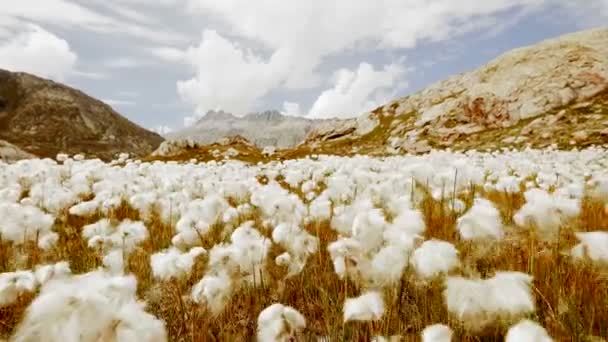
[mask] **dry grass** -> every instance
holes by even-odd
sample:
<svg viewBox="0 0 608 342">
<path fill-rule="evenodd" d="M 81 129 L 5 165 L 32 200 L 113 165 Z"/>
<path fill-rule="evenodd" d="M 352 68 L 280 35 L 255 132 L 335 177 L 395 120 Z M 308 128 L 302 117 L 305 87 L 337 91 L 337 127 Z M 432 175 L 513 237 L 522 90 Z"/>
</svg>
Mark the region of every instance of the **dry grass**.
<svg viewBox="0 0 608 342">
<path fill-rule="evenodd" d="M 152 237 L 129 256 L 127 269 L 138 277 L 138 294 L 147 301 L 149 311 L 165 321 L 170 339 L 174 341 L 242 341 L 254 339 L 257 316 L 265 307 L 277 302 L 293 306 L 307 318 L 307 327 L 300 339 L 308 342 L 324 335 L 332 341 L 365 341 L 376 335 L 401 335 L 404 341 L 417 341 L 420 331 L 429 324 L 446 323 L 455 329 L 455 341 L 502 341 L 509 321 L 476 335 L 469 335 L 448 313 L 442 298 L 444 287 L 441 279 L 424 285 L 417 280 L 412 270 L 406 271 L 399 285 L 385 292 L 387 309 L 382 321 L 368 324 L 342 322 L 342 306 L 346 298 L 360 294 L 361 289 L 349 281 L 340 280 L 334 272 L 327 245 L 338 238 L 328 222 L 315 222 L 304 227 L 319 238 L 322 244 L 319 252 L 311 257 L 302 274 L 283 280 L 286 271 L 271 261 L 284 250 L 275 245 L 271 250 L 267 267 L 269 276 L 253 288 L 242 288 L 233 296 L 224 312 L 215 318 L 203 307 L 189 300 L 190 288 L 205 274 L 207 256 L 197 258 L 194 270 L 187 279 L 160 282 L 153 279 L 149 260 L 151 254 L 169 246 L 173 228 L 160 224 L 157 218 L 146 223 Z M 559 238 L 551 242 L 544 241 L 530 231 L 511 227 L 508 218 L 524 203 L 521 194 L 481 193 L 496 204 L 503 215 L 508 228 L 507 237 L 501 242 L 473 243 L 460 241 L 455 229 L 457 216 L 450 210 L 449 200 L 437 201 L 427 196 L 422 202 L 421 208 L 427 225 L 426 239 L 435 238 L 453 242 L 460 252 L 463 266 L 456 274 L 487 277 L 497 270 L 521 271 L 533 275 L 537 312 L 531 317 L 545 326 L 557 341 L 587 341 L 592 336 L 608 336 L 608 270 L 584 263 L 574 263 L 565 253 L 576 243 L 572 231 L 608 230 L 608 214 L 601 203 L 588 199 L 584 200 L 580 217 L 564 225 Z M 33 264 L 68 260 L 73 271 L 77 273 L 91 271 L 100 265 L 100 256 L 88 248 L 80 235 L 83 225 L 97 221 L 101 216 L 79 219 L 68 215 L 57 222 L 55 228 L 61 236 L 57 247 L 50 252 L 41 252 L 33 245 L 19 247 L 5 243 L 0 244 L 0 271 L 4 272 L 32 266 Z M 34 295 L 20 297 L 16 304 L 0 309 L 0 336 L 9 337 Z M 125 204 L 111 214 L 111 219 L 139 219 L 139 213 Z M 219 225 L 211 238 L 203 242 L 206 248 L 224 239 Z M 259 213 L 241 219 L 260 222 Z M 470 205 L 471 198 L 463 198 Z"/>
</svg>

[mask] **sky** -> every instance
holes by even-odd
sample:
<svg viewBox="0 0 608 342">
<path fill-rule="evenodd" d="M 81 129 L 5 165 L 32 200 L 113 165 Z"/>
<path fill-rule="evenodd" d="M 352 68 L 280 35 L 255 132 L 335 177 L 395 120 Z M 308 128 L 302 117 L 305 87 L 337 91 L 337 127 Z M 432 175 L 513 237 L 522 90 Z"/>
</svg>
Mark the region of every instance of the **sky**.
<svg viewBox="0 0 608 342">
<path fill-rule="evenodd" d="M 0 8 L 0 68 L 28 72 L 73 86 L 109 104 L 129 119 L 147 128 L 163 133 L 190 125 L 210 110 L 224 110 L 238 115 L 267 110 L 278 110 L 286 114 L 313 118 L 354 117 L 396 98 L 410 94 L 451 75 L 475 69 L 508 50 L 567 33 L 608 24 L 608 0 L 256 0 L 18 0 Z"/>
</svg>

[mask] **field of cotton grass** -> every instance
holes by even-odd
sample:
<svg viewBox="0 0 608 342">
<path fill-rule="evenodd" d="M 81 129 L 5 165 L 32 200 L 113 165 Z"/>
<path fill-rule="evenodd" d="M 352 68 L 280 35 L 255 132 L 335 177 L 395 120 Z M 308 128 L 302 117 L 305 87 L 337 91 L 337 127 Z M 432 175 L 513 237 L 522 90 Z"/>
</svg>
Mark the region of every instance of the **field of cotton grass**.
<svg viewBox="0 0 608 342">
<path fill-rule="evenodd" d="M 234 161 L 199 163 L 131 161 L 126 154 L 111 163 L 59 155 L 56 160 L 29 160 L 0 166 L 0 337 L 12 341 L 330 341 L 602 341 L 608 333 L 608 152 L 600 147 L 577 151 L 537 150 L 457 153 L 436 151 L 426 155 L 382 158 L 313 156 L 303 159 L 252 165 Z"/>
</svg>

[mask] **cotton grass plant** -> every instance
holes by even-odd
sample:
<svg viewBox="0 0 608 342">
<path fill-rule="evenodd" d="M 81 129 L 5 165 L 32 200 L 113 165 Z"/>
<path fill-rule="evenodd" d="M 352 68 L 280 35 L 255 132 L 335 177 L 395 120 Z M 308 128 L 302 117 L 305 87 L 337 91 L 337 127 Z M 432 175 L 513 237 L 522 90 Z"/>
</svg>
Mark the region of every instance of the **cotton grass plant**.
<svg viewBox="0 0 608 342">
<path fill-rule="evenodd" d="M 606 150 L 597 147 L 575 152 L 540 150 L 453 153 L 434 151 L 426 155 L 377 158 L 358 156 L 347 158 L 324 156 L 252 165 L 229 160 L 208 163 L 140 162 L 123 155 L 111 163 L 66 156 L 0 165 L 0 213 L 4 220 L 0 228 L 0 337 L 18 341 L 44 340 L 187 341 L 239 340 L 282 341 L 292 340 L 463 341 L 518 341 L 583 340 L 608 335 L 608 280 L 605 276 L 608 247 L 605 240 L 608 233 Z"/>
</svg>

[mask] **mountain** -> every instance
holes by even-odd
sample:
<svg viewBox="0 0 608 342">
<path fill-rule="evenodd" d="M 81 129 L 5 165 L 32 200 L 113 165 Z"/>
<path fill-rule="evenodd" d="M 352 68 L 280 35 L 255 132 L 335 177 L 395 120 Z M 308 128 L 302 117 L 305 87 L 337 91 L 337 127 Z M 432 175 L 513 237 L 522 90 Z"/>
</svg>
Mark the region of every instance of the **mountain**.
<svg viewBox="0 0 608 342">
<path fill-rule="evenodd" d="M 200 144 L 211 144 L 223 138 L 234 136 L 241 136 L 260 147 L 273 146 L 280 148 L 292 147 L 302 142 L 309 132 L 323 123 L 337 121 L 335 120 L 313 120 L 301 117 L 286 116 L 277 111 L 268 111 L 249 114 L 243 117 L 239 117 L 223 111 L 210 111 L 192 126 L 166 136 L 168 140 L 176 140 L 191 139 Z"/>
<path fill-rule="evenodd" d="M 432 148 L 450 148 L 454 150 L 481 149 L 497 149 L 505 147 L 544 147 L 555 143 L 561 148 L 577 147 L 608 143 L 608 29 L 602 28 L 579 32 L 544 41 L 532 46 L 517 49 L 505 54 L 476 70 L 456 75 L 412 95 L 391 102 L 356 119 L 318 126 L 309 133 L 304 143 L 287 154 L 292 157 L 315 153 L 351 154 L 355 153 L 376 154 L 399 153 L 423 153 Z"/>
<path fill-rule="evenodd" d="M 70 87 L 25 73 L 14 73 L 0 69 L 0 138 L 28 153 L 41 157 L 54 157 L 61 152 L 71 154 L 82 153 L 91 157 L 95 156 L 104 159 L 110 159 L 120 152 L 127 152 L 137 156 L 147 155 L 159 146 L 163 139 L 160 135 L 146 130 L 128 120 L 116 112 L 108 105 Z"/>
</svg>

